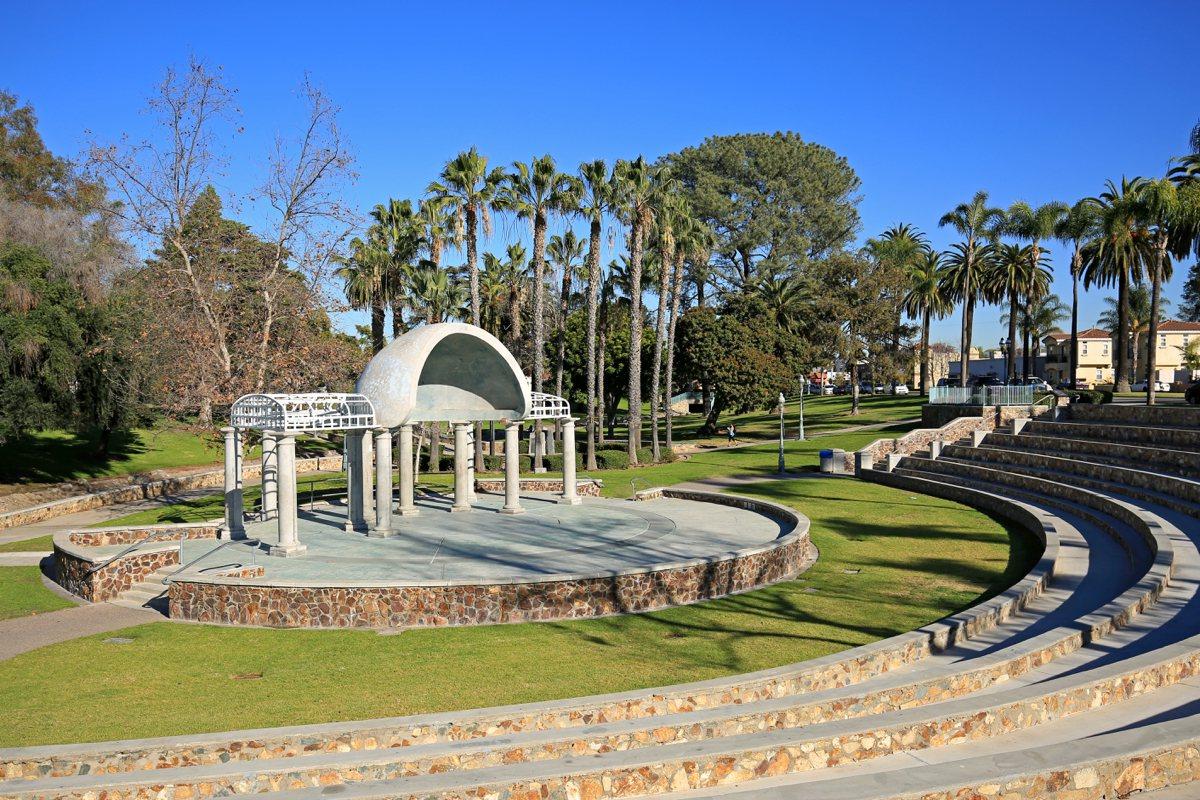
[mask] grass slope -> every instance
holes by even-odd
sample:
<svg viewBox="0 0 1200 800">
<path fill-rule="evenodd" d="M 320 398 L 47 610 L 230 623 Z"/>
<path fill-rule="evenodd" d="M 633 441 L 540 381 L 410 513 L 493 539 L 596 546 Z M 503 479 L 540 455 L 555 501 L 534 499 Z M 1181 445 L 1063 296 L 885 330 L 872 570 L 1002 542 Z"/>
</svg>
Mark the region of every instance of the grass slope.
<svg viewBox="0 0 1200 800">
<path fill-rule="evenodd" d="M 31 614 L 48 612 L 70 607 L 72 603 L 59 596 L 42 585 L 40 569 L 36 566 L 18 566 L 16 567 L 0 567 L 0 620 Z"/>
<path fill-rule="evenodd" d="M 40 537 L 0 544 L 0 553 L 25 552 L 48 552 L 53 550 L 52 534 L 48 534 Z"/>
<path fill-rule="evenodd" d="M 104 644 L 107 634 L 39 649 L 0 663 L 0 708 L 5 709 L 0 746 L 138 737 L 396 715 L 551 699 L 704 679 L 814 658 L 918 627 L 1003 590 L 1028 569 L 1038 553 L 1029 538 L 978 512 L 955 503 L 852 480 L 809 478 L 758 484 L 748 491 L 797 507 L 812 519 L 812 536 L 822 558 L 803 578 L 734 597 L 655 613 L 573 622 L 409 631 L 388 637 L 369 632 L 243 629 L 161 623 L 126 629 L 132 644 Z M 63 703 L 63 675 L 72 675 L 69 703 Z"/>
</svg>

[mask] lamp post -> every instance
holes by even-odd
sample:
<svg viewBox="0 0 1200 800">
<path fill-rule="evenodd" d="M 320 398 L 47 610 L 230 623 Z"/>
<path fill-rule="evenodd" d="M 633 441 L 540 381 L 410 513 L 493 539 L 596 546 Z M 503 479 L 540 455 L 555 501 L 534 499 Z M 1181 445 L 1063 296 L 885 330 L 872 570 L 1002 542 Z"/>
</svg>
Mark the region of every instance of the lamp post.
<svg viewBox="0 0 1200 800">
<path fill-rule="evenodd" d="M 800 391 L 799 414 L 799 426 L 798 437 L 799 441 L 805 441 L 804 416 L 804 403 L 807 380 L 806 377 L 801 384 Z"/>
<path fill-rule="evenodd" d="M 778 472 L 782 475 L 785 471 L 784 444 L 784 425 L 785 397 L 782 391 L 779 395 L 779 441 Z"/>
</svg>

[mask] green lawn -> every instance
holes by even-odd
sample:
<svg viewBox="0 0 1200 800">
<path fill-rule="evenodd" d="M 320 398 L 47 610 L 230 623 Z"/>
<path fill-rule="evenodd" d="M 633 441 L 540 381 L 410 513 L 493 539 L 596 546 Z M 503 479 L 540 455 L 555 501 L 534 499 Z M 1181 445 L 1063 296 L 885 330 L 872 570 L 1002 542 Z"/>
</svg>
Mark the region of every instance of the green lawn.
<svg viewBox="0 0 1200 800">
<path fill-rule="evenodd" d="M 751 492 L 798 508 L 813 520 L 812 535 L 822 557 L 803 578 L 731 598 L 654 613 L 575 622 L 416 630 L 386 637 L 370 632 L 247 629 L 159 623 L 123 630 L 132 644 L 103 643 L 108 634 L 46 647 L 0 663 L 0 708 L 5 708 L 0 747 L 135 737 L 375 717 L 551 699 L 711 678 L 814 658 L 915 628 L 1001 591 L 1029 568 L 1037 554 L 1032 540 L 985 515 L 955 503 L 848 479 L 811 478 L 759 484 Z M 64 675 L 71 675 L 70 703 L 63 703 Z M 734 467 L 747 467 L 758 456 L 748 455 Z"/>
<path fill-rule="evenodd" d="M 40 569 L 36 566 L 17 566 L 15 567 L 0 567 L 0 620 L 32 614 L 48 612 L 70 607 L 72 603 L 51 591 L 42 584 Z"/>
<path fill-rule="evenodd" d="M 25 540 L 5 543 L 0 545 L 0 553 L 25 552 L 47 552 L 53 550 L 52 534 L 47 535 Z"/>
</svg>

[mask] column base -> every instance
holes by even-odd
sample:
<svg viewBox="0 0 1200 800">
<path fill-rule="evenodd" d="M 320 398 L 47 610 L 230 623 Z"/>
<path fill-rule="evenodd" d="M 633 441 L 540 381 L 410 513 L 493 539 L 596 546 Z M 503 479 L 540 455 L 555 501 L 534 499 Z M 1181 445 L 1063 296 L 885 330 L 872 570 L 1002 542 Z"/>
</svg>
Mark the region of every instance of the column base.
<svg viewBox="0 0 1200 800">
<path fill-rule="evenodd" d="M 563 496 L 556 499 L 556 503 L 567 505 L 581 505 L 582 501 L 580 497 L 576 496 L 572 497 L 567 497 Z"/>
<path fill-rule="evenodd" d="M 393 512 L 399 516 L 406 517 L 418 516 L 420 513 L 420 509 L 414 506 L 414 507 L 407 508 L 401 507 Z"/>
<path fill-rule="evenodd" d="M 357 531 L 353 523 L 346 521 L 342 526 L 343 530 L 348 533 L 353 533 Z"/>
<path fill-rule="evenodd" d="M 299 543 L 288 545 L 273 545 L 268 548 L 268 554 L 272 556 L 288 557 L 297 556 L 304 553 L 307 549 L 306 545 Z"/>
<path fill-rule="evenodd" d="M 449 510 L 452 513 L 458 513 L 469 512 L 473 510 L 472 506 L 468 505 L 452 505 Z"/>
<path fill-rule="evenodd" d="M 519 506 L 513 507 L 504 506 L 499 511 L 500 514 L 517 515 L 527 512 L 524 508 Z"/>
<path fill-rule="evenodd" d="M 387 528 L 372 528 L 365 533 L 368 538 L 390 538 L 397 535 L 396 531 L 389 527 Z"/>
</svg>

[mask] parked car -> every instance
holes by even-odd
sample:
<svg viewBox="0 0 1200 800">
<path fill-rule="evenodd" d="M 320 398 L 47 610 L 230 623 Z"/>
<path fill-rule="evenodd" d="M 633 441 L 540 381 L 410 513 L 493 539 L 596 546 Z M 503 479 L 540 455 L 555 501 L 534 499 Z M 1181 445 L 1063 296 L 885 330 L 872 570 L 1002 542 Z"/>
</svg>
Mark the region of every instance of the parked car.
<svg viewBox="0 0 1200 800">
<path fill-rule="evenodd" d="M 1200 404 L 1200 381 L 1193 383 L 1186 389 L 1184 397 L 1187 403 L 1195 405 Z"/>
<path fill-rule="evenodd" d="M 839 385 L 834 388 L 834 395 L 846 395 L 850 393 L 850 387 L 847 385 Z"/>
<path fill-rule="evenodd" d="M 821 387 L 820 392 L 821 395 L 833 395 L 835 392 L 834 386 L 830 384 L 826 384 Z"/>
<path fill-rule="evenodd" d="M 1144 380 L 1132 384 L 1131 390 L 1137 392 L 1147 392 L 1149 389 L 1149 383 Z M 1166 392 L 1170 391 L 1170 386 L 1168 383 L 1159 381 L 1154 382 L 1154 387 L 1156 392 Z"/>
<path fill-rule="evenodd" d="M 973 379 L 971 385 L 978 388 L 1003 385 L 1001 380 L 994 376 L 982 376 Z"/>
<path fill-rule="evenodd" d="M 882 384 L 874 384 L 872 394 L 886 394 L 886 386 Z"/>
<path fill-rule="evenodd" d="M 859 386 L 859 394 L 874 394 L 874 389 L 873 385 L 869 382 L 861 382 Z"/>
<path fill-rule="evenodd" d="M 898 384 L 893 387 L 892 393 L 895 395 L 905 395 L 909 394 L 909 387 L 905 384 Z"/>
<path fill-rule="evenodd" d="M 1060 388 L 1068 390 L 1093 390 L 1096 386 L 1095 382 L 1087 379 L 1077 378 L 1078 379 L 1065 381 L 1060 384 Z"/>
<path fill-rule="evenodd" d="M 1043 379 L 1036 377 L 1027 377 L 1021 382 L 1017 382 L 1021 385 L 1026 385 L 1035 387 L 1035 389 L 1049 392 L 1053 390 L 1050 384 Z"/>
</svg>

